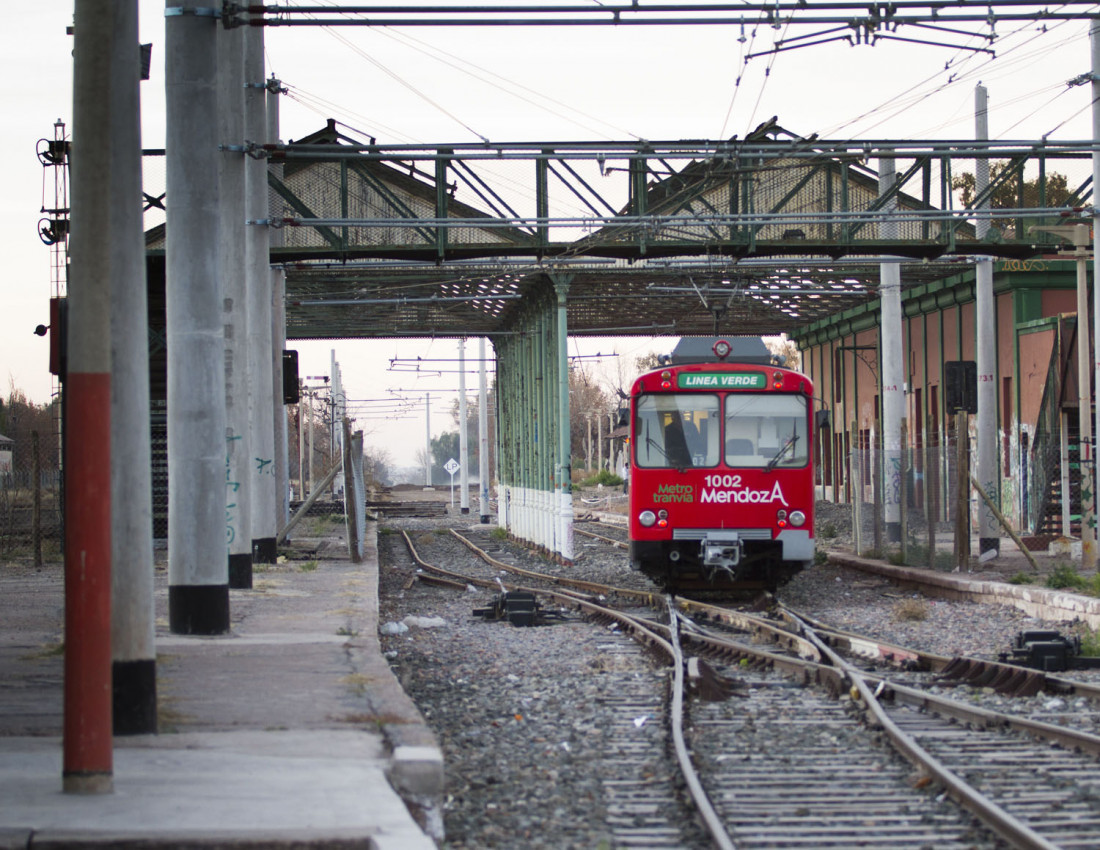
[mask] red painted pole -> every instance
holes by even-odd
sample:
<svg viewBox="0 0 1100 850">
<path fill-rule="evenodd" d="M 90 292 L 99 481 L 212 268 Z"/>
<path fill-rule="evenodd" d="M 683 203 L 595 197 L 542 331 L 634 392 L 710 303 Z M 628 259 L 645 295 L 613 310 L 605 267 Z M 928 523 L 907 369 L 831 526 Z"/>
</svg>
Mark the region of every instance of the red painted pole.
<svg viewBox="0 0 1100 850">
<path fill-rule="evenodd" d="M 66 431 L 65 540 L 65 580 L 66 584 L 63 790 L 72 793 L 103 793 L 111 790 L 113 767 L 110 620 L 111 565 L 110 466 L 110 374 L 69 372 L 66 383 L 68 424 Z"/>
<path fill-rule="evenodd" d="M 137 55 L 136 0 L 76 0 L 74 8 L 74 85 L 72 169 L 72 217 L 68 296 L 65 452 L 65 580 L 66 584 L 63 751 L 63 790 L 67 793 L 107 793 L 113 788 L 111 616 L 111 359 L 110 298 L 114 245 L 123 228 L 113 231 L 114 213 L 112 131 L 120 110 L 112 108 L 120 67 L 128 67 Z"/>
</svg>

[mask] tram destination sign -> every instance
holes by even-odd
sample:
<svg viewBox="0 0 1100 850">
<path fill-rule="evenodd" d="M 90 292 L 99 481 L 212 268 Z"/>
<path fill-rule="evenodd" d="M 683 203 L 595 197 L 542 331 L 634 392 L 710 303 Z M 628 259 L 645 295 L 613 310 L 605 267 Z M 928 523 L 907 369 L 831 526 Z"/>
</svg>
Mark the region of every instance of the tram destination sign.
<svg viewBox="0 0 1100 850">
<path fill-rule="evenodd" d="M 691 372 L 678 374 L 678 388 L 683 389 L 764 389 L 767 385 L 766 375 L 761 372 L 744 372 L 738 373 L 716 372 Z"/>
</svg>

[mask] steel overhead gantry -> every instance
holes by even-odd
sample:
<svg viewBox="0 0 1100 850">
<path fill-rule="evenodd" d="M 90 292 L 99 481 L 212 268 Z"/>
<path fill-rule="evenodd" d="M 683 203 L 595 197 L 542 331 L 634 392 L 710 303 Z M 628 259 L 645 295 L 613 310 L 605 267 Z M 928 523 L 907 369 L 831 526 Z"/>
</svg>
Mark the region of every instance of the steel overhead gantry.
<svg viewBox="0 0 1100 850">
<path fill-rule="evenodd" d="M 548 272 L 569 274 L 572 280 L 567 307 L 570 333 L 597 335 L 697 334 L 787 331 L 877 297 L 880 258 L 900 258 L 907 285 L 952 276 L 975 255 L 1022 259 L 1050 248 L 1052 237 L 1034 233 L 1033 227 L 1073 221 L 1092 201 L 1091 142 L 888 142 L 803 140 L 772 121 L 744 139 L 721 142 L 505 144 L 434 147 L 356 145 L 330 128 L 291 145 L 268 146 L 265 153 L 285 163 L 272 223 L 282 228 L 284 246 L 273 251 L 273 261 L 287 264 L 287 333 L 292 338 L 491 335 L 508 323 L 530 288 Z M 956 186 L 982 156 L 994 164 L 989 186 L 960 204 Z M 898 180 L 884 192 L 868 162 L 892 159 Z M 897 225 L 889 239 L 878 225 L 888 218 Z M 979 240 L 976 220 L 988 224 Z"/>
</svg>

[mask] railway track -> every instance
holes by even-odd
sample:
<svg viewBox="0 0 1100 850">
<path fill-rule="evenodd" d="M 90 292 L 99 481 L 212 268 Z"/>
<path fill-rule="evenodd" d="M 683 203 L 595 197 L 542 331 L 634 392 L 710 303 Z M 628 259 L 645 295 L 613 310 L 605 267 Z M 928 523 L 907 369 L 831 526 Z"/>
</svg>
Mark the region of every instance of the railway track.
<svg viewBox="0 0 1100 850">
<path fill-rule="evenodd" d="M 690 705 L 688 725 L 679 725 L 689 685 L 673 691 L 667 712 L 656 712 L 653 693 L 624 695 L 622 716 L 649 700 L 643 716 L 668 716 L 684 780 L 716 846 L 743 847 L 1010 847 L 1041 848 L 1095 846 L 1100 829 L 1100 781 L 1095 770 L 1100 738 L 976 708 L 929 692 L 926 685 L 952 661 L 821 628 L 820 634 L 791 611 L 780 620 L 679 599 L 662 615 L 656 593 L 575 581 L 520 568 L 523 586 L 601 619 L 612 618 L 651 651 L 672 656 L 682 641 L 685 652 L 714 659 L 723 691 L 740 678 L 738 698 Z M 604 786 L 615 813 L 608 816 L 623 846 L 677 846 L 686 816 L 673 791 L 658 793 L 660 805 L 646 796 L 676 783 L 649 775 L 640 780 L 611 775 Z M 463 544 L 489 566 L 486 585 L 509 586 L 498 573 L 516 568 L 463 539 Z M 1086 683 L 1046 676 L 1028 687 L 1083 693 Z M 908 672 L 864 673 L 872 658 L 876 667 L 908 668 Z M 636 609 L 629 613 L 600 603 L 610 597 Z M 687 661 L 671 661 L 675 679 L 683 680 Z M 658 607 L 658 614 L 638 614 L 638 606 Z M 854 653 L 855 664 L 840 657 L 837 649 Z M 686 677 L 700 691 L 699 678 Z M 457 586 L 472 577 L 452 578 Z"/>
</svg>

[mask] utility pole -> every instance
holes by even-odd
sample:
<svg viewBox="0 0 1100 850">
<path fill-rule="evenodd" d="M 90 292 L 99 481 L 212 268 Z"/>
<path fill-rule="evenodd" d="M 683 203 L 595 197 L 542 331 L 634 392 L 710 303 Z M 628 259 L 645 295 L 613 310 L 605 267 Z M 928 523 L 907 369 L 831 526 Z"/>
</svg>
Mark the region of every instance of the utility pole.
<svg viewBox="0 0 1100 850">
<path fill-rule="evenodd" d="M 460 443 L 460 514 L 469 514 L 469 495 L 467 413 L 465 361 L 465 339 L 460 338 L 458 342 L 459 348 L 459 413 L 460 425 L 459 429 Z"/>
<path fill-rule="evenodd" d="M 905 410 L 904 379 L 904 362 L 900 265 L 896 260 L 880 264 L 880 299 L 881 309 L 880 330 L 882 405 L 882 444 L 885 487 L 883 496 L 887 542 L 894 543 L 900 541 L 900 502 L 902 497 L 901 464 L 901 424 Z M 879 195 L 884 196 L 895 191 L 896 169 L 894 158 L 888 156 L 880 160 L 879 181 Z M 880 225 L 880 237 L 888 241 L 898 239 L 898 223 L 887 218 Z M 896 212 L 897 200 L 895 194 L 883 207 L 884 213 Z"/>
<path fill-rule="evenodd" d="M 989 258 L 980 258 L 976 264 L 976 359 L 977 381 L 977 478 L 991 504 L 1000 505 L 997 461 L 996 308 L 993 292 L 993 264 Z M 978 507 L 979 531 L 979 560 L 989 560 L 998 556 L 1000 543 L 999 525 L 993 512 L 982 499 Z M 975 89 L 975 107 L 976 137 L 979 142 L 988 140 L 988 110 L 986 89 L 980 85 Z M 986 191 L 989 181 L 989 163 L 986 157 L 976 159 L 975 176 L 976 193 L 980 196 Z M 974 224 L 978 240 L 985 240 L 990 226 L 988 218 L 980 217 Z M 988 199 L 978 208 L 988 212 Z"/>
<path fill-rule="evenodd" d="M 70 309 L 67 329 L 68 367 L 65 387 L 70 427 L 66 428 L 65 537 L 65 624 L 63 758 L 63 792 L 81 794 L 101 794 L 113 791 L 113 754 L 111 704 L 111 520 L 111 298 L 113 230 L 112 149 L 116 120 L 126 120 L 112 99 L 116 63 L 128 68 L 123 53 L 127 47 L 136 61 L 137 41 L 130 43 L 126 36 L 136 32 L 136 3 L 118 3 L 106 7 L 88 0 L 76 0 L 73 81 L 74 136 L 80 141 L 73 147 Z M 132 28 L 125 24 L 128 13 L 134 16 Z"/>
<path fill-rule="evenodd" d="M 486 356 L 485 340 L 483 336 L 479 341 L 479 416 L 478 435 L 479 443 L 479 506 L 480 522 L 486 525 L 489 521 L 489 469 L 488 446 Z"/>
</svg>

